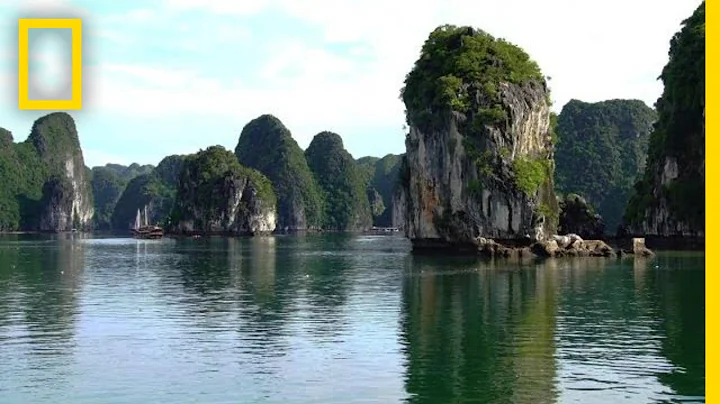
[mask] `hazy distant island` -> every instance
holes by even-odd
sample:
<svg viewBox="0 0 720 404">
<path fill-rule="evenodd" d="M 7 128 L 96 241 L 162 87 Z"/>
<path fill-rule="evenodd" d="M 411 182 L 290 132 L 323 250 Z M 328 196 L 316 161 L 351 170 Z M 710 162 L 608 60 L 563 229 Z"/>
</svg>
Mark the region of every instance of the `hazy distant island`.
<svg viewBox="0 0 720 404">
<path fill-rule="evenodd" d="M 704 1 L 670 42 L 670 60 L 661 73 L 665 90 L 653 109 L 638 100 L 610 100 L 592 103 L 571 99 L 557 116 L 552 112 L 550 92 L 541 69 L 523 49 L 476 28 L 444 25 L 431 32 L 401 91 L 407 120 L 406 154 L 355 158 L 344 148 L 341 134 L 321 131 L 303 151 L 279 118 L 268 114 L 253 119 L 240 131 L 235 151 L 212 145 L 194 154 L 167 156 L 156 166 L 110 164 L 86 168 L 73 117 L 64 112 L 51 113 L 36 120 L 26 141 L 15 143 L 11 133 L 0 128 L 0 231 L 129 231 L 139 211 L 148 212 L 148 221 L 163 227 L 167 233 L 183 235 L 245 235 L 305 231 L 366 231 L 375 226 L 400 228 L 417 249 L 469 251 L 495 255 L 614 255 L 617 251 L 600 240 L 616 236 L 704 239 L 704 173 L 705 5 Z"/>
</svg>

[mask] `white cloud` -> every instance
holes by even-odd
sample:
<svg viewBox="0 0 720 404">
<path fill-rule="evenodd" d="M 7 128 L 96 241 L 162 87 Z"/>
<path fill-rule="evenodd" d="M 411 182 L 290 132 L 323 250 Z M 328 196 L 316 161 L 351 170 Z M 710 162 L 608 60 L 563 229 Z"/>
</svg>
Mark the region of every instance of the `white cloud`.
<svg viewBox="0 0 720 404">
<path fill-rule="evenodd" d="M 92 18 L 94 33 L 109 46 L 125 45 L 123 59 L 104 48 L 104 59 L 97 67 L 85 68 L 88 82 L 84 113 L 159 120 L 214 120 L 240 127 L 259 114 L 274 113 L 289 127 L 302 146 L 320 130 L 374 130 L 381 127 L 399 133 L 396 142 L 402 143 L 403 106 L 398 93 L 429 32 L 440 24 L 472 25 L 522 46 L 552 79 L 550 83 L 557 110 L 572 97 L 592 102 L 612 98 L 639 98 L 652 105 L 663 87 L 656 79 L 667 60 L 669 39 L 700 2 L 696 0 L 612 0 L 602 2 L 507 0 L 304 0 L 231 1 L 227 0 L 163 0 L 156 2 L 135 2 L 139 7 L 121 13 Z M 282 39 L 250 31 L 249 18 L 267 18 L 281 13 L 314 29 L 293 31 L 279 25 L 276 32 L 288 32 Z M 158 46 L 170 55 L 165 63 L 150 63 L 147 51 Z M 52 1 L 51 8 L 83 13 L 66 1 Z M 38 9 L 37 2 L 9 0 L 15 5 Z M 253 24 L 274 27 L 277 22 L 255 20 Z M 161 137 L 180 136 L 175 132 L 152 134 Z M 378 156 L 385 153 L 384 145 L 375 145 Z M 213 64 L 206 63 L 205 56 L 212 56 Z M 251 42 L 255 47 L 240 47 Z M 321 40 L 312 40 L 319 32 Z M 6 81 L 16 87 L 14 79 Z"/>
<path fill-rule="evenodd" d="M 268 0 L 239 1 L 217 0 L 163 0 L 163 9 L 171 11 L 203 11 L 221 14 L 244 15 L 249 15 L 254 14 L 262 10 L 269 4 Z"/>
</svg>

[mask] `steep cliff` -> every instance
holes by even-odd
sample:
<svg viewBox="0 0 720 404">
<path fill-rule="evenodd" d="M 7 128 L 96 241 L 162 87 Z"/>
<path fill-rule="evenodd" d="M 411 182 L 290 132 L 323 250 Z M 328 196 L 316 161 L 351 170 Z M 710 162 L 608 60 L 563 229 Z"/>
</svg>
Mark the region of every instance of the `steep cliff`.
<svg viewBox="0 0 720 404">
<path fill-rule="evenodd" d="M 178 190 L 171 218 L 171 231 L 180 233 L 229 234 L 243 235 L 275 231 L 277 222 L 277 199 L 270 181 L 258 171 L 241 165 L 234 154 L 220 146 L 213 146 L 186 158 L 179 180 Z"/>
<path fill-rule="evenodd" d="M 133 227 L 138 210 L 143 211 L 147 210 L 150 224 L 167 224 L 174 204 L 180 175 L 186 156 L 172 155 L 163 159 L 150 173 L 140 175 L 130 180 L 114 206 L 111 222 L 114 230 L 126 230 Z"/>
<path fill-rule="evenodd" d="M 401 195 L 395 198 L 405 206 L 405 232 L 416 246 L 473 247 L 478 237 L 515 238 L 529 236 L 541 240 L 556 231 L 559 207 L 553 189 L 553 139 L 549 95 L 545 80 L 537 64 L 520 48 L 486 33 L 469 27 L 442 26 L 433 31 L 424 45 L 420 57 L 406 79 L 402 94 L 410 130 L 406 140 L 406 161 L 403 169 Z"/>
<path fill-rule="evenodd" d="M 635 182 L 644 170 L 647 153 L 648 138 L 656 118 L 655 111 L 639 100 L 621 100 L 617 99 L 593 103 L 571 100 L 563 108 L 558 118 L 558 142 L 555 153 L 557 189 L 564 194 L 573 193 L 581 195 L 595 207 L 604 220 L 606 231 L 614 234 L 620 224 Z"/>
<path fill-rule="evenodd" d="M 309 166 L 322 191 L 324 206 L 322 225 L 323 229 L 330 230 L 356 231 L 369 228 L 372 223 L 372 215 L 361 173 L 358 169 L 355 161 L 345 149 L 342 140 L 339 135 L 331 132 L 321 132 L 314 137 L 305 154 Z"/>
<path fill-rule="evenodd" d="M 278 198 L 278 229 L 290 231 L 311 229 L 320 227 L 322 210 L 320 192 L 309 168 L 303 152 L 288 130 L 279 119 L 271 115 L 263 115 L 248 123 L 242 130 L 235 152 L 240 164 L 255 169 L 263 174 L 272 182 L 274 190 Z"/>
<path fill-rule="evenodd" d="M 48 231 L 67 231 L 74 227 L 81 228 L 91 228 L 94 210 L 93 206 L 92 193 L 74 121 L 71 116 L 65 113 L 53 113 L 36 120 L 27 141 L 32 143 L 38 152 L 41 160 L 47 165 L 50 176 L 47 181 L 51 182 L 44 190 L 69 191 L 71 196 L 59 199 L 51 196 L 43 200 L 52 201 L 63 200 L 60 204 L 53 202 L 41 205 L 41 212 L 38 226 L 39 230 Z M 69 185 L 68 189 L 53 187 L 55 176 L 62 182 L 68 181 Z"/>
<path fill-rule="evenodd" d="M 658 119 L 650 136 L 647 163 L 643 178 L 635 184 L 635 193 L 628 204 L 625 216 L 626 231 L 635 234 L 665 236 L 704 236 L 705 228 L 705 55 L 705 2 L 703 2 L 690 17 L 683 22 L 683 28 L 671 39 L 668 64 L 664 68 L 661 75 L 665 89 L 656 104 Z"/>
<path fill-rule="evenodd" d="M 0 185 L 0 230 L 21 230 L 66 231 L 74 228 L 88 228 L 92 226 L 93 200 L 87 170 L 85 166 L 75 124 L 71 116 L 65 113 L 51 113 L 36 120 L 26 141 L 19 143 L 13 143 L 11 134 L 3 129 L 0 141 Z"/>
</svg>

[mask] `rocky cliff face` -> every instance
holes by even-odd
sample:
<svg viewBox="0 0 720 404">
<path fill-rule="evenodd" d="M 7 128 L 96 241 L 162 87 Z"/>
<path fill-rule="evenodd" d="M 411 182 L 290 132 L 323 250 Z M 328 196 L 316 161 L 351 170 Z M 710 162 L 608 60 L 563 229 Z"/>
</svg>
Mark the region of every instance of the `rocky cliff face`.
<svg viewBox="0 0 720 404">
<path fill-rule="evenodd" d="M 321 224 L 321 198 L 319 189 L 312 175 L 302 150 L 287 129 L 277 117 L 265 114 L 251 121 L 242 130 L 235 152 L 240 164 L 258 170 L 272 182 L 274 190 L 278 198 L 278 229 L 285 231 L 293 231 L 319 228 Z"/>
<path fill-rule="evenodd" d="M 94 211 L 90 182 L 84 162 L 74 121 L 71 116 L 65 113 L 53 113 L 38 119 L 34 124 L 28 140 L 34 145 L 38 152 L 42 161 L 47 165 L 51 177 L 47 181 L 44 190 L 45 195 L 39 219 L 39 231 L 67 231 L 73 228 L 91 228 Z"/>
<path fill-rule="evenodd" d="M 171 220 L 171 231 L 180 233 L 227 234 L 247 235 L 274 231 L 277 223 L 277 200 L 269 180 L 257 171 L 240 165 L 234 154 L 219 146 L 214 146 L 187 158 L 180 176 L 179 185 Z"/>
<path fill-rule="evenodd" d="M 705 226 L 705 58 L 705 2 L 703 2 L 689 19 L 683 22 L 684 27 L 672 38 L 670 46 L 670 60 L 663 70 L 661 77 L 664 83 L 664 92 L 656 104 L 658 119 L 651 134 L 646 169 L 643 177 L 635 186 L 635 195 L 630 199 L 624 218 L 625 232 L 650 236 L 704 236 Z"/>
<path fill-rule="evenodd" d="M 558 206 L 553 190 L 553 148 L 548 91 L 544 79 L 536 65 L 518 48 L 471 28 L 446 26 L 433 32 L 423 48 L 423 53 L 408 77 L 403 93 L 410 130 L 406 140 L 406 162 L 401 174 L 402 190 L 395 196 L 396 204 L 404 207 L 405 234 L 418 246 L 453 246 L 474 245 L 479 237 L 504 238 L 545 238 L 556 231 Z M 434 55 L 444 55 L 440 60 Z"/>
</svg>

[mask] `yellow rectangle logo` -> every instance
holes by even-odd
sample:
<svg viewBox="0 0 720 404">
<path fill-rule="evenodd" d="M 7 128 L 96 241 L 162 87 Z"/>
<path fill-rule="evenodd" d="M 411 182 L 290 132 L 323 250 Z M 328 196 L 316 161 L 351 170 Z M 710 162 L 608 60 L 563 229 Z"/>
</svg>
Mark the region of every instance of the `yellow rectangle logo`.
<svg viewBox="0 0 720 404">
<path fill-rule="evenodd" d="M 80 110 L 82 106 L 82 19 L 18 19 L 18 32 L 19 36 L 18 47 L 18 104 L 20 110 Z M 29 100 L 29 29 L 71 29 L 72 64 L 71 69 L 71 98 L 67 100 Z"/>
</svg>

